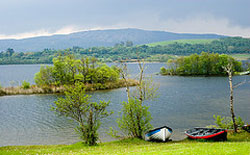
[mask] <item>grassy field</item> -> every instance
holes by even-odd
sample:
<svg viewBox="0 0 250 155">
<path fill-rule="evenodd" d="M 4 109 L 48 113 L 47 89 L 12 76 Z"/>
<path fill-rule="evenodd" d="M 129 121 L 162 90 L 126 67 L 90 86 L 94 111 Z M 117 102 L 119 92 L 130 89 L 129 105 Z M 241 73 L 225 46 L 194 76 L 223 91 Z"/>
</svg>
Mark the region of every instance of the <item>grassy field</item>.
<svg viewBox="0 0 250 155">
<path fill-rule="evenodd" d="M 245 60 L 250 59 L 250 54 L 232 54 L 231 56 L 238 60 Z"/>
<path fill-rule="evenodd" d="M 207 142 L 187 140 L 180 141 L 176 142 L 174 141 L 170 142 L 162 143 L 147 142 L 142 140 L 136 139 L 130 139 L 105 143 L 100 144 L 96 146 L 87 146 L 79 142 L 75 144 L 69 145 L 59 145 L 37 146 L 16 146 L 0 147 L 0 154 L 106 154 L 167 154 L 186 154 L 184 155 L 193 154 L 201 154 L 222 155 L 226 154 L 249 155 L 250 153 L 250 134 L 246 132 L 243 132 L 239 134 L 228 135 L 228 141 L 222 142 Z"/>
<path fill-rule="evenodd" d="M 217 39 L 182 39 L 180 40 L 176 40 L 166 41 L 158 42 L 147 44 L 145 45 L 151 46 L 151 47 L 159 45 L 164 46 L 170 44 L 176 43 L 180 43 L 185 44 L 185 43 L 190 44 L 205 44 L 210 43 L 215 40 Z"/>
</svg>

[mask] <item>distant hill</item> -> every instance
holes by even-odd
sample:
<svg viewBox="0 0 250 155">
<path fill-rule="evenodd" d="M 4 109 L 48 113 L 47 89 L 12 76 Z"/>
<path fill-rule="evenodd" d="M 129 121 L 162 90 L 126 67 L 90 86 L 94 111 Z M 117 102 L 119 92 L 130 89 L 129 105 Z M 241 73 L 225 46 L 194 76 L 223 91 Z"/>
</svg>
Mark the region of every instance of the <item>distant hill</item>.
<svg viewBox="0 0 250 155">
<path fill-rule="evenodd" d="M 6 50 L 8 48 L 13 48 L 17 52 L 40 51 L 46 48 L 59 49 L 63 49 L 75 46 L 83 47 L 84 48 L 96 46 L 114 46 L 114 44 L 121 42 L 132 41 L 135 45 L 142 44 L 146 44 L 155 42 L 184 39 L 217 39 L 225 36 L 218 35 L 214 34 L 192 34 L 176 33 L 161 31 L 152 31 L 137 29 L 133 29 L 129 28 L 127 29 L 119 29 L 99 30 L 85 31 L 73 33 L 66 35 L 58 35 L 37 37 L 22 39 L 12 39 L 0 40 L 0 51 Z"/>
<path fill-rule="evenodd" d="M 146 44 L 146 45 L 151 47 L 158 46 L 158 45 L 161 46 L 165 46 L 171 44 L 177 43 L 184 44 L 208 44 L 215 40 L 219 40 L 217 39 L 182 39 L 178 40 L 174 40 L 166 41 L 157 42 Z"/>
</svg>

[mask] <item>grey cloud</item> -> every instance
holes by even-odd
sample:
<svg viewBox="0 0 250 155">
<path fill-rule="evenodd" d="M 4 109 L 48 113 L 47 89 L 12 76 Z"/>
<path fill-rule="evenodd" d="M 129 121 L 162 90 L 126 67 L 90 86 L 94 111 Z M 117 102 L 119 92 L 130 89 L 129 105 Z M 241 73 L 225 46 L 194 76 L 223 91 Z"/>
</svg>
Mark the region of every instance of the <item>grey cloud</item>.
<svg viewBox="0 0 250 155">
<path fill-rule="evenodd" d="M 160 22 L 165 23 L 171 20 L 180 21 L 188 19 L 198 15 L 211 16 L 221 19 L 228 19 L 229 24 L 246 28 L 250 27 L 250 8 L 250 0 L 169 0 L 101 0 L 24 0 L 9 0 L 7 1 L 0 1 L 0 34 L 9 35 L 20 33 L 36 31 L 42 29 L 53 32 L 66 26 L 73 25 L 84 28 L 103 27 L 113 27 L 117 25 L 121 27 L 131 26 L 141 28 L 147 28 L 159 30 L 164 28 L 164 24 L 158 25 Z M 157 21 L 157 24 L 151 24 Z"/>
</svg>

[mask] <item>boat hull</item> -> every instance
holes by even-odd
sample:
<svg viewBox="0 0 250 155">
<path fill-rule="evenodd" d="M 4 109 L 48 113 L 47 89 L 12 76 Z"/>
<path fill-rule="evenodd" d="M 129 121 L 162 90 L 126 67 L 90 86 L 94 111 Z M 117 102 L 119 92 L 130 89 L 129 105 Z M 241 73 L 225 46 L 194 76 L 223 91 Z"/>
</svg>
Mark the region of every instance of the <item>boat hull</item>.
<svg viewBox="0 0 250 155">
<path fill-rule="evenodd" d="M 250 133 L 250 125 L 245 125 L 241 128 L 244 130 Z"/>
<path fill-rule="evenodd" d="M 151 130 L 145 134 L 145 140 L 148 141 L 156 141 L 163 142 L 168 141 L 171 135 L 172 135 L 172 131 L 173 131 L 172 129 L 166 126 L 158 128 L 157 128 L 153 130 Z"/>
<path fill-rule="evenodd" d="M 185 132 L 185 133 L 188 137 L 190 139 L 198 139 L 215 140 L 217 141 L 222 140 L 227 140 L 227 130 L 223 129 L 206 128 L 193 128 L 195 129 L 191 129 Z"/>
</svg>

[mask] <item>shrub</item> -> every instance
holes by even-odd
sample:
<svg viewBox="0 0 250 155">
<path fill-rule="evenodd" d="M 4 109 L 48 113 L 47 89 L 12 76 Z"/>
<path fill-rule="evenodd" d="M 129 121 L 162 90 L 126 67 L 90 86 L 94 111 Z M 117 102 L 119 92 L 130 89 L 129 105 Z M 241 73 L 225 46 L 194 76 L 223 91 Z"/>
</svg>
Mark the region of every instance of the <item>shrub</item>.
<svg viewBox="0 0 250 155">
<path fill-rule="evenodd" d="M 117 121 L 119 127 L 122 131 L 124 133 L 130 137 L 137 137 L 142 138 L 142 135 L 148 131 L 148 130 L 152 129 L 152 124 L 151 126 L 150 122 L 152 119 L 150 112 L 148 110 L 149 107 L 141 104 L 141 102 L 136 98 L 132 98 L 127 102 L 123 102 L 123 107 L 120 113 L 121 113 L 122 116 Z"/>
<path fill-rule="evenodd" d="M 59 114 L 67 117 L 70 118 L 78 124 L 77 128 L 76 126 L 76 130 L 80 135 L 82 140 L 88 145 L 94 145 L 96 144 L 98 139 L 98 135 L 97 131 L 100 126 L 101 120 L 102 119 L 110 115 L 111 113 L 106 112 L 106 109 L 109 104 L 109 102 L 101 101 L 99 103 L 91 101 L 91 96 L 85 94 L 85 88 L 83 83 L 78 82 L 74 85 L 69 87 L 65 86 L 66 89 L 65 93 L 65 97 L 61 97 L 56 101 L 54 102 L 55 106 L 51 108 Z"/>
<path fill-rule="evenodd" d="M 165 67 L 161 67 L 160 72 L 161 75 L 167 75 L 168 73 L 167 69 Z"/>
<path fill-rule="evenodd" d="M 217 127 L 225 129 L 233 129 L 233 122 L 231 117 L 223 117 L 219 115 L 215 116 L 214 114 L 213 116 L 215 120 L 216 125 L 217 123 Z M 237 117 L 235 121 L 236 121 L 236 125 L 239 127 L 241 127 L 245 124 L 241 117 Z"/>
<path fill-rule="evenodd" d="M 30 87 L 30 83 L 24 80 L 22 83 L 22 88 L 25 89 L 29 89 Z"/>
</svg>

